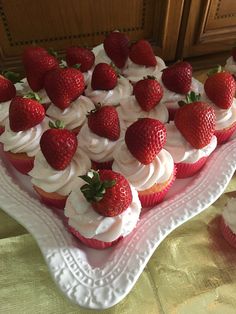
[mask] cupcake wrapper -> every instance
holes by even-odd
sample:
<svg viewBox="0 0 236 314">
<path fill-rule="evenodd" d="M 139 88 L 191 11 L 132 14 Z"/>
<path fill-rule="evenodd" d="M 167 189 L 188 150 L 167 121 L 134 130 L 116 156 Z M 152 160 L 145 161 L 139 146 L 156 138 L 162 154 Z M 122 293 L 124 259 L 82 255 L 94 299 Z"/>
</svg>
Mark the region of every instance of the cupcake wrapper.
<svg viewBox="0 0 236 314">
<path fill-rule="evenodd" d="M 232 126 L 226 129 L 222 130 L 216 130 L 215 133 L 214 133 L 217 138 L 217 145 L 219 145 L 223 143 L 227 142 L 234 133 L 236 130 L 236 124 L 235 122 Z"/>
<path fill-rule="evenodd" d="M 34 158 L 30 157 L 21 158 L 17 158 L 17 154 L 16 154 L 9 152 L 4 152 L 8 160 L 9 160 L 16 170 L 23 174 L 28 174 L 28 172 L 32 170 L 34 163 Z"/>
<path fill-rule="evenodd" d="M 46 205 L 50 207 L 56 208 L 62 210 L 65 208 L 65 204 L 67 199 L 67 196 L 66 196 L 63 198 L 55 198 L 55 196 L 52 198 L 51 199 L 49 194 L 47 198 L 47 196 L 42 194 L 39 189 L 36 188 L 38 187 L 33 186 L 35 191 L 36 191 L 39 196 L 41 201 Z"/>
<path fill-rule="evenodd" d="M 120 237 L 117 239 L 111 242 L 106 242 L 94 239 L 89 239 L 84 237 L 77 231 L 72 227 L 70 226 L 68 226 L 69 231 L 75 236 L 84 244 L 89 247 L 96 249 L 104 249 L 110 247 L 114 245 L 121 240 L 122 237 Z"/>
<path fill-rule="evenodd" d="M 0 126 L 0 135 L 5 131 L 5 127 L 4 126 Z"/>
<path fill-rule="evenodd" d="M 112 161 L 102 162 L 100 162 L 92 161 L 92 169 L 95 170 L 101 170 L 105 169 L 110 170 L 112 169 L 113 159 Z"/>
<path fill-rule="evenodd" d="M 194 175 L 203 167 L 206 162 L 208 158 L 209 157 L 203 157 L 194 163 L 175 163 L 175 164 L 177 171 L 176 178 L 178 179 L 190 177 Z"/>
<path fill-rule="evenodd" d="M 222 234 L 225 239 L 232 247 L 236 248 L 236 233 L 235 235 L 227 224 L 226 226 L 226 224 L 223 217 L 221 217 L 220 225 L 220 229 Z"/>
</svg>

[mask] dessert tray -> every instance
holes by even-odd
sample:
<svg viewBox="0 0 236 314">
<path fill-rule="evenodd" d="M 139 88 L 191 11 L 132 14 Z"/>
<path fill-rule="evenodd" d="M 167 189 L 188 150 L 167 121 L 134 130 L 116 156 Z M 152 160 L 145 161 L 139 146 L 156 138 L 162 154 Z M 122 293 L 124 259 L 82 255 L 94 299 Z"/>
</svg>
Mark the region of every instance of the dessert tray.
<svg viewBox="0 0 236 314">
<path fill-rule="evenodd" d="M 54 211 L 39 202 L 31 187 L 28 177 L 17 173 L 4 158 L 1 148 L 0 156 L 0 206 L 4 211 L 15 219 L 29 231 L 38 243 L 52 276 L 61 291 L 72 301 L 83 307 L 94 309 L 103 309 L 111 307 L 123 299 L 132 289 L 155 250 L 170 232 L 212 204 L 222 193 L 233 175 L 236 168 L 236 138 L 216 149 L 202 170 L 192 178 L 176 180 L 165 201 L 159 205 L 143 213 L 136 229 L 127 237 L 111 248 L 101 251 L 88 248 L 83 245 L 67 231 L 63 223 L 61 211 Z"/>
</svg>

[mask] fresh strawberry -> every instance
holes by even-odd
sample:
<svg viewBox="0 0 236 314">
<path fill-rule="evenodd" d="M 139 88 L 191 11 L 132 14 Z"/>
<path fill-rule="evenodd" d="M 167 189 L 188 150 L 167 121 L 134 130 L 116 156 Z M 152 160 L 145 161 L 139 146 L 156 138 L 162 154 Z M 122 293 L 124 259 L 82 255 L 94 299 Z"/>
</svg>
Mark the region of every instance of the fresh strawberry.
<svg viewBox="0 0 236 314">
<path fill-rule="evenodd" d="M 91 83 L 92 89 L 97 90 L 110 90 L 114 88 L 117 84 L 117 75 L 113 67 L 105 63 L 100 63 L 96 65 L 93 72 L 92 77 Z"/>
<path fill-rule="evenodd" d="M 115 141 L 119 139 L 120 135 L 120 126 L 118 114 L 115 108 L 115 107 L 107 105 L 102 107 L 99 103 L 95 109 L 91 111 L 88 115 L 88 125 L 91 131 L 96 134 L 102 137 L 104 137 L 111 140 L 111 141 Z"/>
<path fill-rule="evenodd" d="M 16 89 L 13 83 L 8 79 L 2 75 L 0 75 L 0 102 L 5 102 L 11 100 L 14 96 L 15 98 L 16 93 Z"/>
<path fill-rule="evenodd" d="M 190 91 L 192 79 L 192 66 L 187 62 L 178 62 L 164 69 L 162 75 L 162 81 L 166 88 L 176 93 L 182 94 L 186 94 Z"/>
<path fill-rule="evenodd" d="M 129 54 L 129 58 L 135 63 L 139 65 L 143 65 L 149 67 L 158 65 L 157 64 L 157 63 L 155 55 L 153 51 L 152 47 L 148 41 L 142 39 L 133 44 L 130 48 Z"/>
<path fill-rule="evenodd" d="M 76 151 L 78 143 L 76 135 L 72 131 L 65 129 L 61 121 L 56 121 L 54 126 L 54 124 L 49 122 L 50 129 L 46 130 L 41 137 L 40 142 L 40 147 L 43 154 L 45 158 L 51 167 L 57 170 L 64 170 L 70 163 Z"/>
<path fill-rule="evenodd" d="M 197 101 L 192 103 L 184 105 L 178 109 L 175 115 L 174 121 L 177 128 L 188 142 L 195 148 L 200 149 L 208 145 L 211 140 L 215 130 L 215 119 L 216 119 L 215 115 L 214 110 L 211 106 L 203 102 Z"/>
<path fill-rule="evenodd" d="M 125 141 L 128 148 L 131 154 L 143 164 L 148 164 L 152 162 L 155 157 L 160 151 L 163 147 L 166 141 L 166 129 L 163 123 L 158 120 L 149 118 L 143 118 L 138 120 L 128 127 L 126 131 L 125 137 Z"/>
<path fill-rule="evenodd" d="M 204 87 L 206 94 L 208 97 L 214 104 L 223 109 L 227 109 L 232 106 L 234 96 L 236 91 L 236 83 L 233 76 L 228 72 L 222 72 L 221 67 L 216 68 L 218 69 L 213 69 L 213 70 L 209 72 L 209 76 L 205 82 Z"/>
<path fill-rule="evenodd" d="M 155 79 L 156 78 L 149 77 L 148 78 L 144 78 L 144 79 L 137 82 L 134 86 L 133 92 L 137 101 L 142 109 L 147 112 L 153 109 L 160 101 L 163 95 L 163 90 L 161 86 Z"/>
<path fill-rule="evenodd" d="M 100 170 L 99 172 L 91 171 L 86 175 L 80 177 L 87 183 L 81 187 L 81 191 L 84 195 L 87 201 L 91 203 L 94 210 L 100 214 L 104 216 L 111 217 L 116 216 L 120 214 L 128 208 L 132 201 L 132 192 L 129 184 L 127 180 L 120 174 L 111 170 Z"/>
<path fill-rule="evenodd" d="M 45 78 L 45 89 L 48 96 L 54 105 L 58 107 L 63 110 L 68 107 L 69 107 L 71 102 L 78 98 L 84 91 L 85 85 L 83 74 L 77 69 L 73 68 L 58 68 L 48 72 Z"/>
<path fill-rule="evenodd" d="M 94 64 L 95 58 L 95 57 L 94 53 L 90 50 L 82 47 L 68 47 L 66 51 L 66 61 L 68 66 L 71 67 L 77 64 L 81 64 L 79 68 L 81 72 L 86 72 L 91 69 Z"/>
<path fill-rule="evenodd" d="M 104 49 L 109 58 L 112 60 L 116 67 L 121 68 L 123 68 L 128 58 L 129 52 L 129 39 L 124 33 L 118 32 L 111 32 L 105 39 L 103 45 L 104 45 Z"/>
<path fill-rule="evenodd" d="M 47 52 L 44 48 L 40 47 L 36 47 L 32 46 L 34 47 L 29 47 L 24 51 L 23 56 L 23 62 L 25 69 L 27 79 L 28 83 L 32 90 L 36 92 L 40 90 L 44 87 L 44 82 L 46 73 L 55 68 L 59 68 L 59 61 L 53 56 Z"/>
<path fill-rule="evenodd" d="M 231 53 L 232 56 L 234 61 L 236 62 L 236 47 L 233 47 Z"/>
<path fill-rule="evenodd" d="M 44 108 L 37 99 L 39 99 L 32 93 L 27 94 L 29 95 L 23 96 L 17 96 L 13 98 L 10 104 L 9 111 L 9 118 L 10 126 L 11 130 L 15 132 L 24 131 L 29 129 L 37 125 L 42 122 L 45 116 L 45 110 Z"/>
</svg>

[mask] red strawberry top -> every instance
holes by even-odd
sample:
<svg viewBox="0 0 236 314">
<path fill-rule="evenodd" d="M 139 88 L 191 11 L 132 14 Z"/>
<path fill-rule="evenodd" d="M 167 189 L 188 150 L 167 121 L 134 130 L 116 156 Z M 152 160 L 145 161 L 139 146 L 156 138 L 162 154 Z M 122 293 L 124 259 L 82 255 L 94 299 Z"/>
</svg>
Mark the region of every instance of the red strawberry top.
<svg viewBox="0 0 236 314">
<path fill-rule="evenodd" d="M 88 126 L 92 132 L 102 137 L 104 137 L 112 141 L 115 141 L 119 139 L 120 135 L 120 124 L 118 114 L 115 108 L 115 107 L 107 105 L 105 106 L 101 106 L 101 104 L 95 105 L 95 109 L 91 111 L 88 115 Z"/>
<path fill-rule="evenodd" d="M 216 68 L 209 72 L 207 80 L 205 82 L 204 86 L 205 92 L 207 96 L 214 104 L 220 108 L 225 109 L 227 109 L 231 107 L 235 95 L 236 89 L 236 83 L 234 77 L 228 72 L 224 72 L 220 66 Z"/>
<path fill-rule="evenodd" d="M 92 74 L 91 85 L 92 89 L 95 90 L 111 90 L 115 88 L 117 84 L 117 74 L 113 67 L 112 66 L 105 63 L 100 63 L 95 66 L 95 67 Z"/>
<path fill-rule="evenodd" d="M 155 55 L 153 51 L 152 47 L 148 41 L 142 39 L 131 45 L 129 53 L 129 58 L 135 63 L 139 65 L 143 65 L 148 67 L 152 67 L 157 65 L 157 63 Z"/>
<path fill-rule="evenodd" d="M 125 177 L 119 173 L 115 172 L 111 170 L 99 170 L 99 172 L 91 171 L 86 175 L 80 177 L 87 183 L 81 187 L 81 191 L 84 195 L 87 201 L 91 203 L 94 210 L 103 216 L 112 217 L 119 215 L 129 207 L 132 201 L 132 192 L 129 184 Z"/>
<path fill-rule="evenodd" d="M 45 78 L 45 89 L 48 96 L 54 105 L 58 107 L 63 110 L 70 106 L 71 103 L 81 95 L 83 94 L 85 87 L 84 77 L 80 70 L 73 68 L 58 68 L 52 70 L 48 72 Z"/>
<path fill-rule="evenodd" d="M 128 37 L 124 33 L 118 32 L 111 32 L 105 39 L 103 45 L 104 45 L 104 49 L 109 58 L 112 60 L 116 67 L 121 68 L 123 68 L 128 58 L 129 52 L 129 46 L 130 42 Z"/>
<path fill-rule="evenodd" d="M 45 117 L 45 110 L 43 106 L 39 101 L 39 97 L 34 93 L 29 93 L 28 95 L 22 96 L 17 96 L 13 98 L 10 104 L 9 111 L 9 121 L 11 130 L 15 132 L 25 131 L 37 125 L 42 122 Z"/>
<path fill-rule="evenodd" d="M 162 81 L 165 87 L 171 91 L 181 94 L 186 94 L 190 91 L 192 80 L 192 66 L 187 62 L 178 62 L 164 69 L 162 75 Z"/>
<path fill-rule="evenodd" d="M 76 151 L 78 143 L 76 135 L 71 131 L 64 129 L 64 124 L 60 121 L 56 121 L 55 124 L 49 122 L 50 129 L 46 130 L 43 134 L 40 140 L 40 147 L 43 154 L 45 158 L 51 167 L 57 170 L 64 170 L 70 163 Z"/>
<path fill-rule="evenodd" d="M 2 75 L 0 75 L 0 102 L 5 102 L 11 100 L 14 96 L 15 98 L 16 93 L 16 89 L 14 85 L 9 79 Z"/>
<path fill-rule="evenodd" d="M 137 101 L 142 109 L 147 112 L 151 110 L 157 105 L 158 105 L 163 95 L 163 90 L 160 84 L 156 81 L 154 77 L 149 77 L 148 78 L 144 78 L 144 79 L 139 81 L 134 85 L 133 92 Z"/>
<path fill-rule="evenodd" d="M 161 150 L 165 144 L 166 140 L 166 129 L 163 123 L 158 120 L 149 118 L 141 118 L 135 122 L 127 128 L 125 136 L 125 140 L 127 147 L 132 155 L 142 163 L 146 165 L 152 162 L 156 156 Z"/>
<path fill-rule="evenodd" d="M 80 47 L 70 47 L 66 49 L 66 61 L 68 66 L 71 67 L 76 65 L 80 65 L 79 70 L 82 72 L 86 72 L 92 68 L 94 64 L 95 58 L 95 57 L 94 53 L 90 50 L 86 48 Z"/>
<path fill-rule="evenodd" d="M 178 109 L 174 118 L 174 122 L 177 128 L 187 141 L 196 149 L 200 149 L 206 146 L 210 143 L 215 131 L 215 121 L 216 119 L 214 110 L 211 106 L 206 103 L 200 101 L 197 101 L 187 104 L 186 104 Z"/>
</svg>

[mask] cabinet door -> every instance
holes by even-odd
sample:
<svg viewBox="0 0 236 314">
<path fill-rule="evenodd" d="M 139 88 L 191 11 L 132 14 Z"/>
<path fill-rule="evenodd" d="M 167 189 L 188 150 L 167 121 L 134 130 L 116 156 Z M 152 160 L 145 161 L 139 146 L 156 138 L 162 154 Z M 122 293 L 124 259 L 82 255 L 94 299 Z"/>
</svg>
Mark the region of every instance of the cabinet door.
<svg viewBox="0 0 236 314">
<path fill-rule="evenodd" d="M 199 56 L 203 55 L 231 50 L 232 46 L 236 44 L 236 0 L 193 0 L 185 2 L 181 32 L 178 48 L 178 56 L 186 58 L 187 57 Z"/>
<path fill-rule="evenodd" d="M 24 47 L 33 43 L 47 48 L 52 47 L 62 55 L 65 48 L 71 45 L 79 45 L 92 47 L 102 42 L 106 33 L 116 29 L 126 33 L 132 41 L 142 38 L 146 38 L 153 44 L 156 53 L 167 60 L 175 59 L 175 55 L 183 5 L 184 0 L 111 0 L 49 0 L 40 0 L 36 1 L 28 0 L 0 0 L 0 47 L 1 65 L 8 69 L 21 69 L 20 55 Z"/>
</svg>

